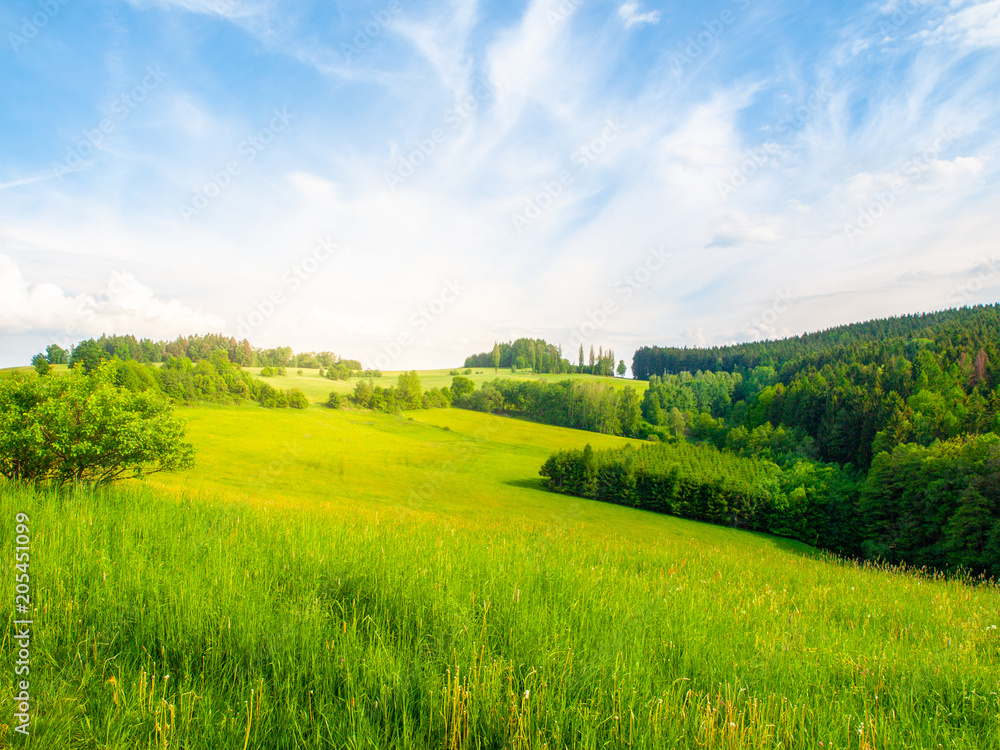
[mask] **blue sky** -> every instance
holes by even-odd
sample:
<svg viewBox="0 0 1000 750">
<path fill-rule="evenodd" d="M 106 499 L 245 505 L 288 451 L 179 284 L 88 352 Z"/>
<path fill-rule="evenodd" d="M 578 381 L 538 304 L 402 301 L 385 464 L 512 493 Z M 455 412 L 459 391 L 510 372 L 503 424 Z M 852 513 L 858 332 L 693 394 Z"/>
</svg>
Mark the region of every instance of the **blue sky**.
<svg viewBox="0 0 1000 750">
<path fill-rule="evenodd" d="M 262 0 L 11 0 L 0 11 L 0 366 L 23 364 L 50 342 L 69 343 L 105 332 L 164 338 L 221 330 L 264 346 L 333 351 L 385 369 L 453 366 L 499 339 L 539 335 L 575 353 L 578 344 L 611 347 L 628 363 L 637 345 L 711 345 L 781 336 L 864 319 L 992 301 L 1000 297 L 998 154 L 1000 138 L 1000 2 L 802 3 L 736 0 L 700 4 L 626 1 L 309 3 Z"/>
</svg>

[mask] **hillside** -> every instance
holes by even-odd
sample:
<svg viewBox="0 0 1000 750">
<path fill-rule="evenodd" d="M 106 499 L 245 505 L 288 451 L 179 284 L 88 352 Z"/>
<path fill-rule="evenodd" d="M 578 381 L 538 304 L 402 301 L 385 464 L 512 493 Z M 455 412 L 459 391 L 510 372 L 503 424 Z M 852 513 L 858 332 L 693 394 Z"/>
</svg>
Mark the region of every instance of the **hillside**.
<svg viewBox="0 0 1000 750">
<path fill-rule="evenodd" d="M 931 313 L 915 314 L 848 324 L 784 339 L 704 348 L 687 348 L 647 346 L 635 351 L 632 369 L 635 378 L 647 380 L 650 376 L 700 370 L 745 372 L 761 366 L 772 367 L 782 373 L 811 366 L 819 367 L 830 361 L 856 359 L 867 362 L 893 355 L 914 355 L 924 349 L 955 362 L 963 355 L 985 350 L 990 361 L 987 369 L 989 385 L 995 388 L 1000 378 L 1000 304 L 942 310 Z"/>
<path fill-rule="evenodd" d="M 98 493 L 76 490 L 59 496 L 1 484 L 0 502 L 6 515 L 28 511 L 33 531 L 32 567 L 37 577 L 33 674 L 41 705 L 34 736 L 38 746 L 299 748 L 676 747 L 937 747 L 993 748 L 1000 740 L 997 699 L 1000 650 L 996 632 L 999 590 L 838 563 L 793 542 L 540 491 L 537 467 L 553 448 L 613 447 L 629 441 L 460 410 L 423 410 L 400 417 L 361 412 L 268 410 L 250 406 L 181 408 L 200 459 L 194 470 L 161 478 L 153 488 L 134 485 Z M 10 650 L 5 650 L 0 692 L 10 696 Z M 13 597 L 13 577 L 7 575 L 0 595 Z"/>
</svg>

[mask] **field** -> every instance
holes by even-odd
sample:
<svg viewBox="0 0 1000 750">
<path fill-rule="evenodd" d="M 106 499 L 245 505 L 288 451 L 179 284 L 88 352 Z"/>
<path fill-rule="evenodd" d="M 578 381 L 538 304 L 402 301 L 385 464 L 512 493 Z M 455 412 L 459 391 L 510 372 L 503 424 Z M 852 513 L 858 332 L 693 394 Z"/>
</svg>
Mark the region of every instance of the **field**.
<svg viewBox="0 0 1000 750">
<path fill-rule="evenodd" d="M 352 393 L 359 378 L 337 381 L 319 377 L 319 370 L 288 367 L 285 375 L 262 378 L 276 387 L 284 389 L 298 386 L 312 402 L 321 402 L 326 400 L 331 391 L 347 394 Z M 526 371 L 512 372 L 508 369 L 500 369 L 497 373 L 491 368 L 472 368 L 472 373 L 464 376 L 470 378 L 478 387 L 497 378 L 506 379 L 533 380 L 541 379 L 554 381 L 579 379 L 588 382 L 603 382 L 618 388 L 630 387 L 645 390 L 646 382 L 628 379 L 572 374 L 536 374 Z M 422 388 L 426 390 L 450 386 L 454 377 L 448 373 L 455 371 L 464 374 L 465 368 L 456 369 L 422 370 L 418 372 Z M 385 371 L 381 379 L 376 379 L 376 384 L 387 387 L 395 384 L 400 371 Z M 262 368 L 244 368 L 257 376 Z M 298 376 L 300 369 L 303 374 Z"/>
<path fill-rule="evenodd" d="M 40 748 L 746 748 L 997 748 L 1000 742 L 1000 590 L 835 562 L 797 543 L 547 493 L 536 470 L 556 448 L 619 445 L 624 440 L 458 410 L 417 411 L 398 416 L 322 409 L 270 410 L 248 406 L 179 408 L 199 451 L 196 469 L 106 491 L 50 492 L 0 484 L 5 558 L 11 560 L 16 512 L 30 515 L 34 630 L 31 644 L 32 738 L 27 744 L 11 732 L 9 709 L 0 719 L 0 744 Z M 14 648 L 7 634 L 0 669 L 0 696 L 11 706 Z M 5 562 L 1 596 L 14 600 L 13 567 Z M 272 379 L 291 388 L 293 376 Z"/>
</svg>

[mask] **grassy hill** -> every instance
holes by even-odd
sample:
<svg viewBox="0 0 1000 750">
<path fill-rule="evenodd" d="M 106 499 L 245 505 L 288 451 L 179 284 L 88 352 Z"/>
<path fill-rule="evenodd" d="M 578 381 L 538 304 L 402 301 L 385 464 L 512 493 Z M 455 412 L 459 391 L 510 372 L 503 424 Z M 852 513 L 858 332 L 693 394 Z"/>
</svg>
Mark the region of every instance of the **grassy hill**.
<svg viewBox="0 0 1000 750">
<path fill-rule="evenodd" d="M 279 389 L 299 387 L 311 401 L 318 403 L 325 401 L 332 390 L 346 395 L 353 392 L 359 378 L 344 380 L 331 380 L 319 377 L 319 369 L 288 367 L 285 375 L 262 378 Z M 563 380 L 578 380 L 607 383 L 617 388 L 631 387 L 644 391 L 648 383 L 643 381 L 579 374 L 535 374 L 528 371 L 513 373 L 508 369 L 496 372 L 491 368 L 472 368 L 472 373 L 466 376 L 475 382 L 477 388 L 496 378 L 506 379 L 558 381 Z M 424 390 L 451 386 L 453 377 L 448 369 L 417 371 Z M 386 387 L 394 384 L 401 371 L 386 371 L 376 383 Z M 258 376 L 262 368 L 243 368 L 249 372 Z M 464 368 L 459 368 L 457 372 L 464 373 Z M 303 374 L 297 375 L 300 368 Z"/>
<path fill-rule="evenodd" d="M 33 592 L 32 689 L 36 748 L 565 748 L 645 747 L 772 748 L 992 748 L 1000 746 L 1000 590 L 833 562 L 793 542 L 548 493 L 540 489 L 537 469 L 554 448 L 619 446 L 625 440 L 458 410 L 417 411 L 401 417 L 324 409 L 271 410 L 249 406 L 182 408 L 199 453 L 195 469 L 107 492 L 50 493 L 0 484 L 4 516 L 31 515 Z M 13 650 L 7 642 L 0 671 L 0 696 L 12 696 Z M 13 574 L 6 564 L 0 594 L 13 601 Z M 6 550 L 13 548 L 13 523 L 0 530 Z M 0 742 L 18 741 L 0 727 Z"/>
</svg>

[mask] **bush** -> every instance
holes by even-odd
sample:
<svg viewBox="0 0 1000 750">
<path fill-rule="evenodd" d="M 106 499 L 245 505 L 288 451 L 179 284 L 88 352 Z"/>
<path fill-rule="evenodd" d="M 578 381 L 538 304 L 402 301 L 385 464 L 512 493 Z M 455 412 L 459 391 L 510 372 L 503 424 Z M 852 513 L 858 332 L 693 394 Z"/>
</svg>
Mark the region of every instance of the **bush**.
<svg viewBox="0 0 1000 750">
<path fill-rule="evenodd" d="M 114 364 L 96 365 L 91 374 L 83 373 L 79 367 L 64 377 L 17 376 L 0 380 L 0 474 L 15 480 L 66 482 L 107 483 L 157 472 L 184 469 L 193 465 L 194 447 L 183 440 L 184 424 L 172 416 L 169 403 L 155 391 L 132 392 L 115 384 Z"/>
<path fill-rule="evenodd" d="M 302 390 L 298 388 L 292 388 L 287 391 L 287 405 L 292 408 L 303 409 L 308 408 L 309 404 L 308 399 Z"/>
<path fill-rule="evenodd" d="M 341 408 L 343 399 L 340 393 L 335 391 L 331 391 L 327 400 L 323 405 L 329 408 L 336 409 Z"/>
</svg>

